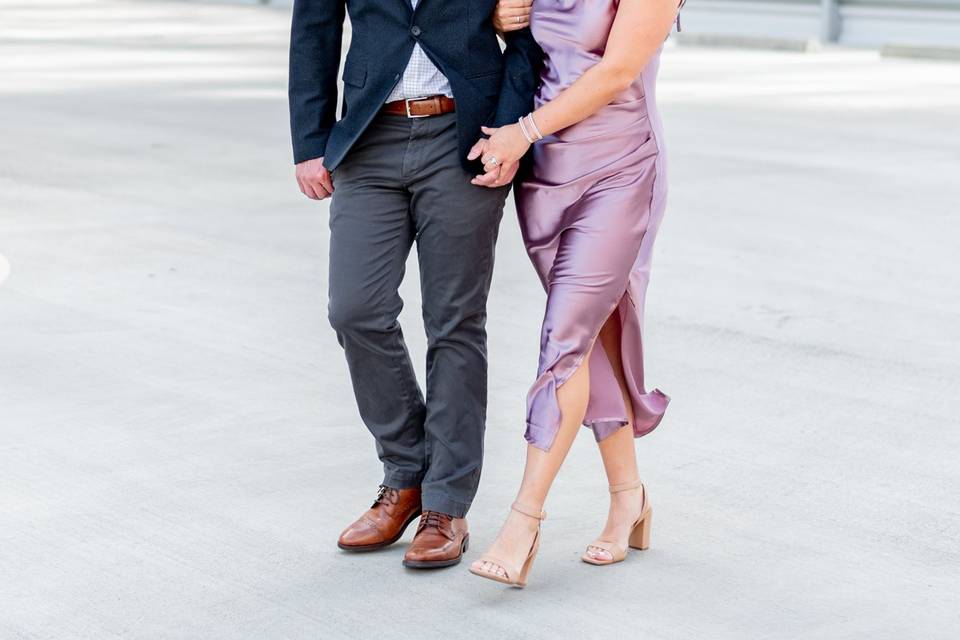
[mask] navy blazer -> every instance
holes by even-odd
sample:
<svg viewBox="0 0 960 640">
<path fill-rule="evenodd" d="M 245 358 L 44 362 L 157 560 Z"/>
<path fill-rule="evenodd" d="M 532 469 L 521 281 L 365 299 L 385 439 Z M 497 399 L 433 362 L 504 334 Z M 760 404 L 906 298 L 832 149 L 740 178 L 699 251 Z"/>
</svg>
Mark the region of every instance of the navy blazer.
<svg viewBox="0 0 960 640">
<path fill-rule="evenodd" d="M 502 52 L 490 19 L 497 0 L 420 0 L 415 11 L 409 0 L 294 0 L 290 51 L 289 98 L 294 159 L 297 163 L 322 156 L 328 170 L 336 167 L 373 119 L 402 76 L 416 41 L 449 81 L 456 102 L 459 151 L 464 168 L 475 173 L 479 167 L 466 161 L 466 154 L 481 135 L 480 125 L 500 126 L 511 123 L 532 110 L 534 93 L 538 84 L 542 53 L 528 29 L 508 33 L 506 50 Z M 343 72 L 344 97 L 340 120 L 335 117 L 338 96 L 337 73 L 340 65 L 344 14 L 348 9 L 352 27 L 352 37 Z"/>
</svg>

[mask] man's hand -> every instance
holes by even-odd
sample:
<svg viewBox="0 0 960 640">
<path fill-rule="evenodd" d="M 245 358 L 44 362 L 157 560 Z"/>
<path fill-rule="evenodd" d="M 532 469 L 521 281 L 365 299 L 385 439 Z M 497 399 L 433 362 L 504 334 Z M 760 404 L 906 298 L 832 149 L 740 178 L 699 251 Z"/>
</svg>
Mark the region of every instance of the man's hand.
<svg viewBox="0 0 960 640">
<path fill-rule="evenodd" d="M 323 157 L 309 160 L 296 164 L 296 178 L 302 193 L 311 199 L 320 200 L 327 198 L 335 191 L 330 173 L 323 165 Z"/>
</svg>

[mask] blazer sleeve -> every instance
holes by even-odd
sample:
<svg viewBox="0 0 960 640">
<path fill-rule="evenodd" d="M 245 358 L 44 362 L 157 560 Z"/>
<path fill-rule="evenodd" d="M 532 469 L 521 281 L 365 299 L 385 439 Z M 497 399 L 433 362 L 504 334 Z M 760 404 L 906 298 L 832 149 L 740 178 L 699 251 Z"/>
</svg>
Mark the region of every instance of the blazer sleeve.
<svg viewBox="0 0 960 640">
<path fill-rule="evenodd" d="M 337 75 L 340 63 L 345 5 L 345 0 L 295 0 L 292 19 L 289 62 L 289 106 L 294 159 L 297 163 L 323 156 L 330 132 L 335 122 L 338 99 Z"/>
<path fill-rule="evenodd" d="M 504 71 L 499 101 L 493 125 L 498 127 L 513 123 L 533 109 L 533 98 L 538 86 L 543 57 L 542 51 L 534 39 L 529 28 L 505 33 L 506 47 L 504 53 Z"/>
</svg>

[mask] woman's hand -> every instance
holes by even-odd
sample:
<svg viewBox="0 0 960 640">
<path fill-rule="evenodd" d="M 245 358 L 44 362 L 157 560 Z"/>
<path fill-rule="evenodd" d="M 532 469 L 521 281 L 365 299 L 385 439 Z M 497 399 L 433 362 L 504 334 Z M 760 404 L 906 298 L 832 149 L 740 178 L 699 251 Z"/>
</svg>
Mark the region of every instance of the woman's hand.
<svg viewBox="0 0 960 640">
<path fill-rule="evenodd" d="M 528 27 L 530 22 L 531 7 L 534 0 L 499 0 L 494 11 L 492 18 L 495 29 L 502 34 L 506 32 L 518 30 Z"/>
<path fill-rule="evenodd" d="M 474 178 L 470 183 L 482 186 L 503 186 L 512 180 L 521 159 L 531 145 L 521 131 L 519 124 L 513 124 L 498 128 L 481 127 L 482 133 L 487 134 L 489 138 L 479 140 L 471 149 L 467 157 L 470 161 L 479 158 L 483 164 L 485 173 Z"/>
</svg>

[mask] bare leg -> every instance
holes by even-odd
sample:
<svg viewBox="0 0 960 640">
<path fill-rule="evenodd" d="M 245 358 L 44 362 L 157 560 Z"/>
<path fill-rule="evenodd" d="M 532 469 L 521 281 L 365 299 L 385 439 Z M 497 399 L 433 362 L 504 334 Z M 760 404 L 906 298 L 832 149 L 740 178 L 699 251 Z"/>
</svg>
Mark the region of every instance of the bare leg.
<svg viewBox="0 0 960 640">
<path fill-rule="evenodd" d="M 561 423 L 556 437 L 549 451 L 544 450 L 528 445 L 524 475 L 517 497 L 518 502 L 534 510 L 541 509 L 550 488 L 582 424 L 589 399 L 589 352 L 574 374 L 557 389 L 557 401 L 561 411 Z M 490 554 L 511 562 L 516 566 L 521 566 L 530 550 L 539 521 L 511 510 L 497 538 L 489 549 Z M 471 565 L 477 570 L 503 575 L 503 569 L 495 564 L 478 560 Z"/>
<path fill-rule="evenodd" d="M 634 446 L 632 403 L 626 386 L 622 363 L 620 339 L 621 332 L 619 314 L 615 311 L 601 329 L 599 338 L 619 384 L 627 412 L 628 424 L 598 444 L 608 481 L 612 485 L 633 482 L 639 477 Z M 616 542 L 622 548 L 626 548 L 631 526 L 635 522 L 643 506 L 640 488 L 611 494 L 611 502 L 606 525 L 598 539 Z M 586 550 L 589 556 L 602 560 L 611 560 L 611 554 L 605 550 L 590 546 Z"/>
</svg>

